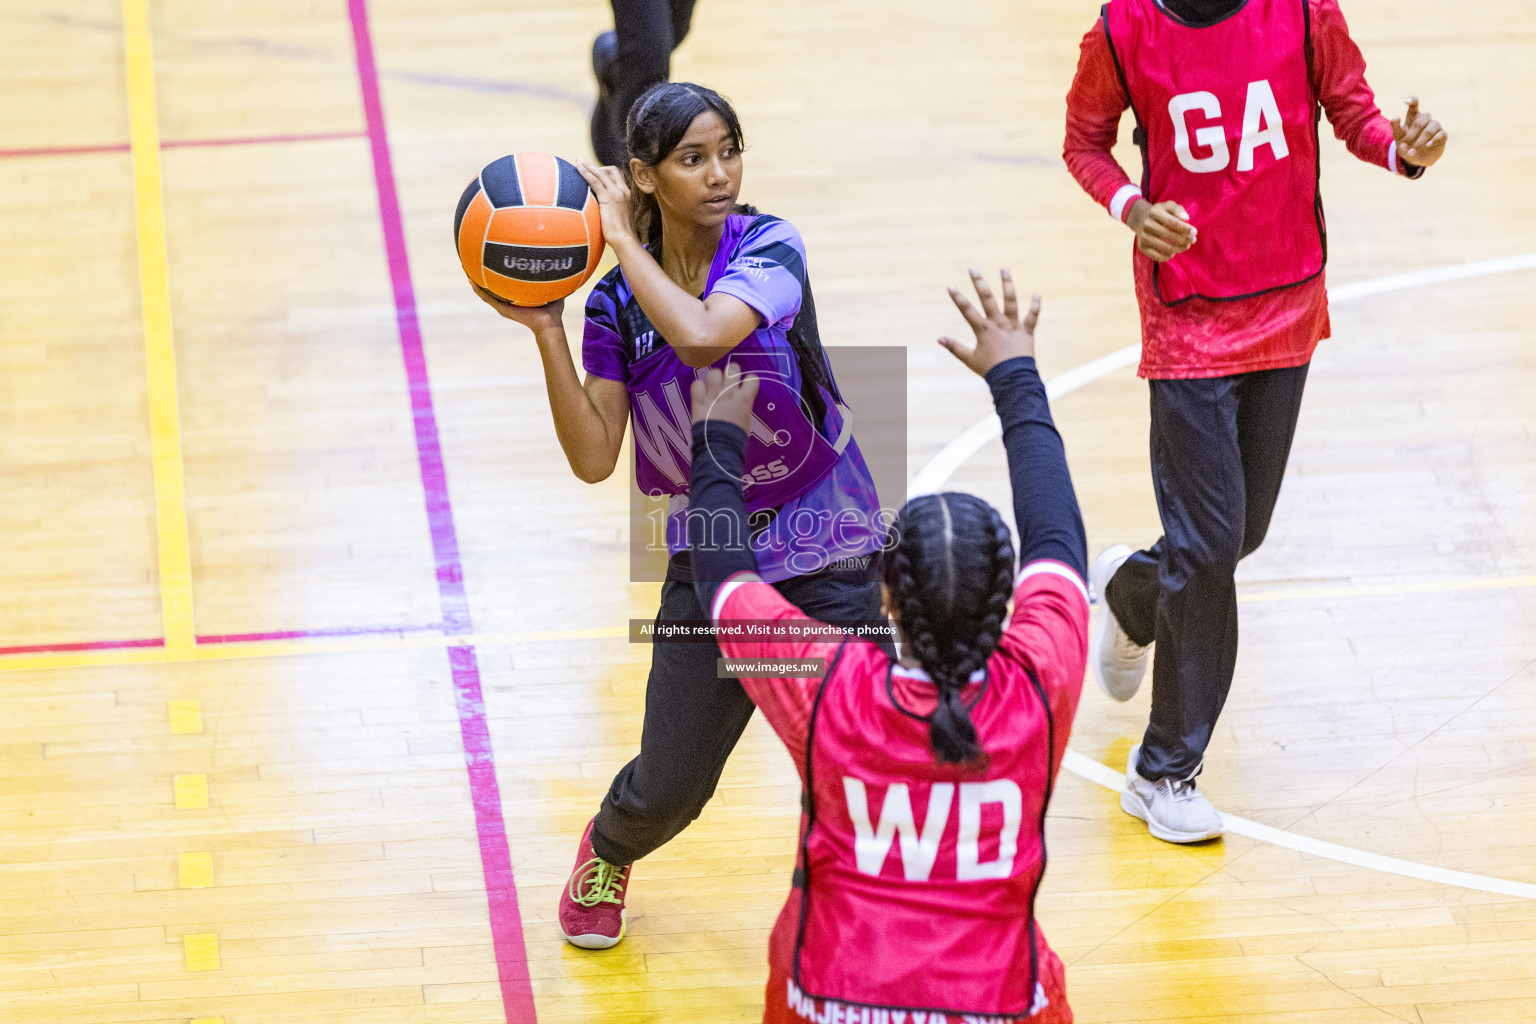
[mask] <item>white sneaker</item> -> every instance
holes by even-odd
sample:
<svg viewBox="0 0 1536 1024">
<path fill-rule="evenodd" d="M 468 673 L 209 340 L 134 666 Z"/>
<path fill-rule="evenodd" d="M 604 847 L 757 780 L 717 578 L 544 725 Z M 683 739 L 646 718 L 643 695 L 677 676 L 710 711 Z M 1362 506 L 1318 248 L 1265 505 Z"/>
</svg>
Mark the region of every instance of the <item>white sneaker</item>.
<svg viewBox="0 0 1536 1024">
<path fill-rule="evenodd" d="M 1126 780 L 1121 797 L 1121 806 L 1124 811 L 1146 822 L 1152 836 L 1171 843 L 1194 843 L 1223 836 L 1224 828 L 1221 816 L 1197 788 L 1193 779 L 1183 780 L 1164 779 L 1156 782 L 1147 781 L 1136 770 L 1141 750 L 1139 743 L 1131 749 L 1126 768 Z"/>
<path fill-rule="evenodd" d="M 1101 605 L 1101 615 L 1092 635 L 1089 658 L 1101 689 L 1114 700 L 1121 702 L 1129 701 L 1137 692 L 1145 676 L 1150 645 L 1144 646 L 1135 643 L 1123 630 L 1110 608 L 1106 593 L 1107 585 L 1118 569 L 1134 553 L 1128 546 L 1121 544 L 1109 547 L 1099 554 L 1090 568 L 1089 579 L 1097 603 Z"/>
</svg>

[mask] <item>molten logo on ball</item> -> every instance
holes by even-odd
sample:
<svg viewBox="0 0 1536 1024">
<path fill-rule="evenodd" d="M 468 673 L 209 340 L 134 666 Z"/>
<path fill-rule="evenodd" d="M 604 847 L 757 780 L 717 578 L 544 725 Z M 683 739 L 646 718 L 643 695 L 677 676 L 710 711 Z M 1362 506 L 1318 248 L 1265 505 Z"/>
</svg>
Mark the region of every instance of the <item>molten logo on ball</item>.
<svg viewBox="0 0 1536 1024">
<path fill-rule="evenodd" d="M 588 250 L 586 246 L 564 247 L 554 248 L 510 245 L 487 241 L 484 245 L 484 267 L 493 273 L 524 282 L 550 282 L 563 280 L 584 271 Z"/>
<path fill-rule="evenodd" d="M 503 266 L 510 270 L 517 270 L 529 273 L 545 273 L 551 271 L 568 271 L 573 263 L 573 259 L 567 258 L 563 260 L 516 258 L 507 256 L 502 259 Z"/>
<path fill-rule="evenodd" d="M 463 270 L 474 284 L 516 305 L 542 305 L 568 296 L 588 280 L 597 267 L 604 248 L 597 201 L 573 165 L 546 153 L 522 153 L 498 159 L 485 167 L 461 196 L 455 218 L 455 238 Z"/>
</svg>

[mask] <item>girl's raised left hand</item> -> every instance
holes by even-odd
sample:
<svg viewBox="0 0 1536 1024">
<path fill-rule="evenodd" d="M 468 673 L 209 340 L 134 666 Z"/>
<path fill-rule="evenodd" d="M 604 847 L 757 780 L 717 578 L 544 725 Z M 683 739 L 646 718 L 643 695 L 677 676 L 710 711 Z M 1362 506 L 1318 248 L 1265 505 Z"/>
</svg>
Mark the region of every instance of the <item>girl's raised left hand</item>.
<svg viewBox="0 0 1536 1024">
<path fill-rule="evenodd" d="M 632 221 L 629 188 L 620 169 L 613 166 L 595 166 L 582 159 L 578 159 L 575 165 L 593 192 L 599 203 L 602 228 L 605 240 L 610 247 L 635 239 Z"/>
</svg>

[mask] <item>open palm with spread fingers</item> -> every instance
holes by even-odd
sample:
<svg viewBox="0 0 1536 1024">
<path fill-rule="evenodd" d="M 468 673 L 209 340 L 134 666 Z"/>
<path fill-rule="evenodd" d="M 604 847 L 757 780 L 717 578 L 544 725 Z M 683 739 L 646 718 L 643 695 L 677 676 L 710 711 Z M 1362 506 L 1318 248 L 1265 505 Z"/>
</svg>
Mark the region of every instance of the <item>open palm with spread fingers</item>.
<svg viewBox="0 0 1536 1024">
<path fill-rule="evenodd" d="M 980 311 L 954 287 L 948 289 L 950 297 L 975 334 L 976 345 L 969 347 L 950 337 L 941 337 L 938 342 L 975 373 L 983 376 L 995 366 L 1009 359 L 1034 355 L 1034 332 L 1041 306 L 1041 295 L 1033 294 L 1029 308 L 1021 322 L 1017 295 L 1010 271 L 1005 267 L 1001 272 L 1002 303 L 1000 308 L 983 274 L 973 268 L 969 273 L 980 304 Z"/>
<path fill-rule="evenodd" d="M 1391 124 L 1399 158 L 1417 166 L 1428 167 L 1436 163 L 1443 154 L 1447 139 L 1447 134 L 1441 125 L 1428 114 L 1419 110 L 1417 97 L 1408 97 L 1406 114 L 1401 119 L 1392 119 Z"/>
</svg>

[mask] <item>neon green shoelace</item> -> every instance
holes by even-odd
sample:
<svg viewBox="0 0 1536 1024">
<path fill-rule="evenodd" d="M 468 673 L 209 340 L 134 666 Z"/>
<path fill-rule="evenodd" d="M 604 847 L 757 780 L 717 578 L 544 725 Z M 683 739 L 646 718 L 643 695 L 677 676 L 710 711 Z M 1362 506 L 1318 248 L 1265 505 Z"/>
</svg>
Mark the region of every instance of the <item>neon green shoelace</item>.
<svg viewBox="0 0 1536 1024">
<path fill-rule="evenodd" d="M 572 878 L 569 885 L 569 893 L 573 902 L 583 907 L 592 908 L 601 903 L 622 904 L 622 888 L 629 867 L 617 867 L 597 857 L 584 864 Z"/>
</svg>

